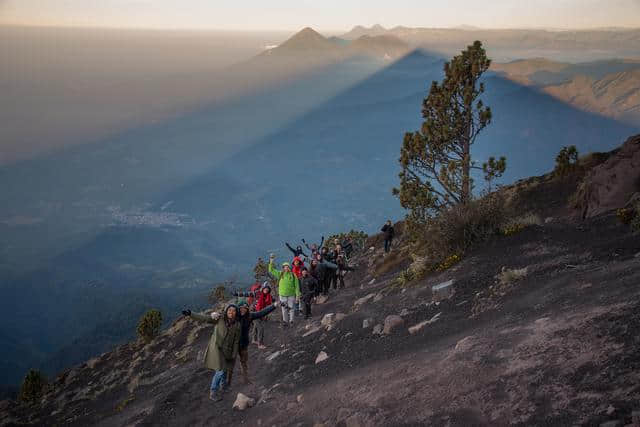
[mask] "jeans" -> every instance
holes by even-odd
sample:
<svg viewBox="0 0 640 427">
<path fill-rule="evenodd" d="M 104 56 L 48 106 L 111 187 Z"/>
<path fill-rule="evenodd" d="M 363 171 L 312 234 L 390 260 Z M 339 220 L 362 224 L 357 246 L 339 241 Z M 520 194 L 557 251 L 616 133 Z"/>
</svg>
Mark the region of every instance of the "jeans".
<svg viewBox="0 0 640 427">
<path fill-rule="evenodd" d="M 391 239 L 385 239 L 384 242 L 384 251 L 388 253 L 390 251 L 391 247 Z"/>
<path fill-rule="evenodd" d="M 211 390 L 216 391 L 216 392 L 222 387 L 225 385 L 225 380 L 226 374 L 224 370 L 218 370 L 220 371 L 215 371 L 212 379 L 211 386 Z"/>
<path fill-rule="evenodd" d="M 288 322 L 293 323 L 294 317 L 294 305 L 296 301 L 296 296 L 280 296 L 279 298 L 280 302 L 286 304 L 286 306 L 282 306 L 282 316 L 283 322 Z"/>
</svg>

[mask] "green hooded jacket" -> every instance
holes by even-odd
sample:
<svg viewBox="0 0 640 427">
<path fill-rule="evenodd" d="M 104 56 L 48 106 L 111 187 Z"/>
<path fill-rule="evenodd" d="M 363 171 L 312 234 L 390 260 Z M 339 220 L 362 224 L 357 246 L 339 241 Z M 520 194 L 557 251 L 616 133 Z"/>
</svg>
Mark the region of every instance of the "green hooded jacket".
<svg viewBox="0 0 640 427">
<path fill-rule="evenodd" d="M 205 366 L 209 369 L 218 371 L 229 369 L 231 362 L 237 357 L 241 335 L 241 324 L 237 320 L 229 326 L 227 326 L 226 317 L 226 307 L 225 312 L 217 321 L 212 319 L 210 315 L 196 313 L 192 313 L 191 317 L 195 320 L 215 325 L 215 329 L 210 338 L 204 357 Z"/>
<path fill-rule="evenodd" d="M 278 270 L 274 267 L 272 262 L 270 262 L 268 268 L 271 275 L 278 281 L 279 286 L 278 291 L 280 296 L 284 297 L 288 297 L 293 296 L 300 297 L 301 293 L 298 279 L 293 272 L 284 273 Z"/>
</svg>

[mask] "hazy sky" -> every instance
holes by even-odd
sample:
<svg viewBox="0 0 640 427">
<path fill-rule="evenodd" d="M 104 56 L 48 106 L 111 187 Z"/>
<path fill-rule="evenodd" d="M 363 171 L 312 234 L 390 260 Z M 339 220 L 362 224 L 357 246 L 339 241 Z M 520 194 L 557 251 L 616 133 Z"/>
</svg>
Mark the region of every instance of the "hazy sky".
<svg viewBox="0 0 640 427">
<path fill-rule="evenodd" d="M 377 23 L 390 27 L 398 25 L 432 27 L 449 27 L 463 24 L 493 28 L 536 27 L 579 28 L 614 26 L 640 27 L 640 0 L 493 0 L 489 1 L 467 0 L 398 0 L 391 2 L 387 0 L 223 0 L 0 0 L 0 23 L 22 24 L 165 28 L 204 28 L 250 30 L 295 30 L 307 26 L 326 31 L 348 29 L 357 24 L 368 26 Z"/>
</svg>

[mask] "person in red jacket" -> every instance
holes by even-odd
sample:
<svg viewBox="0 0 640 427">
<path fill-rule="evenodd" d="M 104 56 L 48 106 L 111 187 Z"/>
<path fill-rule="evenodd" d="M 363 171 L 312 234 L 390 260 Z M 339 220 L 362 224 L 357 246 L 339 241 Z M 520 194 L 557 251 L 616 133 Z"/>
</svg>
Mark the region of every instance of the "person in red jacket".
<svg viewBox="0 0 640 427">
<path fill-rule="evenodd" d="M 252 295 L 247 297 L 247 302 L 250 307 L 253 308 L 256 301 L 253 295 L 261 289 L 262 285 L 260 282 L 257 281 L 250 287 L 249 292 Z"/>
<path fill-rule="evenodd" d="M 299 280 L 302 276 L 302 269 L 304 265 L 303 261 L 297 256 L 293 258 L 292 265 L 292 271 Z"/>
</svg>

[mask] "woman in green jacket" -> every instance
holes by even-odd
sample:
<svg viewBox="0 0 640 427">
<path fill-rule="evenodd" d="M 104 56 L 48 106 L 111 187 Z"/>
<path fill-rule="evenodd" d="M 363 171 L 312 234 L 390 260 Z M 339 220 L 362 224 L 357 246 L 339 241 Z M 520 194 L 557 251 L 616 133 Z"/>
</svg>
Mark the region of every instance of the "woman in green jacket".
<svg viewBox="0 0 640 427">
<path fill-rule="evenodd" d="M 301 295 L 299 281 L 295 274 L 291 270 L 289 263 L 282 263 L 282 271 L 277 270 L 273 265 L 274 255 L 271 254 L 268 269 L 269 273 L 278 281 L 278 290 L 280 302 L 282 303 L 282 309 L 283 325 L 287 326 L 288 324 L 293 325 L 294 317 L 294 307 L 296 302 L 299 303 Z"/>
<path fill-rule="evenodd" d="M 189 310 L 182 311 L 185 316 L 189 316 L 195 320 L 216 325 L 210 339 L 204 357 L 205 366 L 209 369 L 214 371 L 210 389 L 210 399 L 214 401 L 218 401 L 222 400 L 221 388 L 224 388 L 226 375 L 229 369 L 233 365 L 238 354 L 241 335 L 241 326 L 237 319 L 238 307 L 231 303 L 225 309 L 223 317 L 217 311 L 208 315 L 197 313 L 193 313 Z"/>
</svg>

